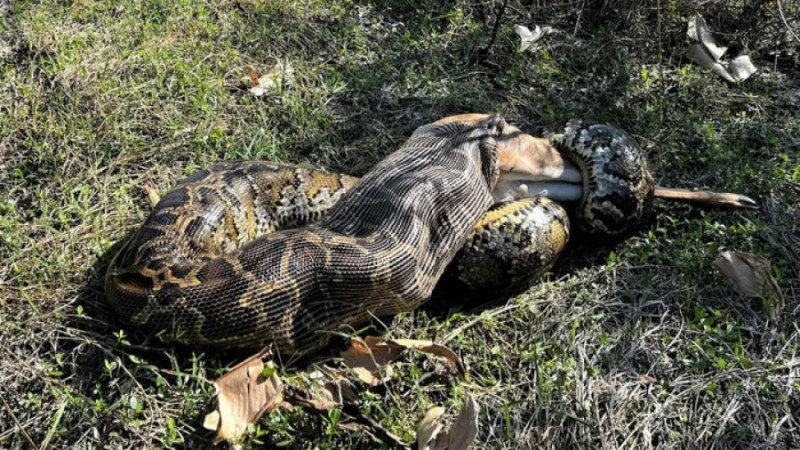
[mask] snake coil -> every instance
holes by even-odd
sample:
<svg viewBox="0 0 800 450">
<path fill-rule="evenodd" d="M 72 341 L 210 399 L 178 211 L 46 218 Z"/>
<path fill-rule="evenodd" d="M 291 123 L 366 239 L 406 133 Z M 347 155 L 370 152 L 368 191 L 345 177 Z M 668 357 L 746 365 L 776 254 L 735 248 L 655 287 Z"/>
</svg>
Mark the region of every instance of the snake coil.
<svg viewBox="0 0 800 450">
<path fill-rule="evenodd" d="M 559 203 L 533 195 L 497 205 L 492 193 L 499 181 L 500 155 L 536 154 L 529 149 L 500 150 L 505 122 L 496 116 L 477 115 L 479 119 L 464 120 L 462 115 L 418 128 L 399 150 L 382 160 L 363 179 L 267 162 L 223 162 L 192 175 L 161 199 L 143 225 L 123 244 L 106 273 L 106 297 L 120 318 L 133 327 L 161 334 L 168 340 L 209 347 L 258 347 L 273 342 L 280 353 L 297 355 L 317 350 L 328 342 L 331 330 L 360 327 L 372 317 L 410 311 L 426 300 L 443 275 L 474 292 L 522 288 L 550 267 L 562 251 L 570 234 L 567 212 Z M 562 132 L 548 136 L 555 150 L 575 164 L 571 200 L 577 200 L 577 228 L 589 233 L 617 236 L 636 226 L 654 196 L 715 206 L 754 207 L 755 201 L 737 194 L 697 192 L 655 186 L 643 153 L 633 139 L 613 126 L 577 120 L 569 122 Z M 534 159 L 533 166 L 546 166 L 546 159 Z M 509 135 L 520 131 L 508 125 Z"/>
</svg>

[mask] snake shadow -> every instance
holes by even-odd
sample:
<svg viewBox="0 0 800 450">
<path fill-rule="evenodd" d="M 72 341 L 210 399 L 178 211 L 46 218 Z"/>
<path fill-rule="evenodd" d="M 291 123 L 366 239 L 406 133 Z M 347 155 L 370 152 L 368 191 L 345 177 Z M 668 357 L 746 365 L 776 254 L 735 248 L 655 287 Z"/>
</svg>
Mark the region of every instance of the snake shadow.
<svg viewBox="0 0 800 450">
<path fill-rule="evenodd" d="M 431 298 L 418 309 L 437 319 L 444 319 L 457 312 L 480 313 L 503 305 L 511 299 L 524 293 L 531 288 L 548 279 L 557 279 L 567 277 L 579 271 L 607 263 L 609 255 L 622 249 L 631 238 L 655 228 L 660 216 L 669 215 L 681 217 L 696 217 L 701 215 L 698 209 L 686 204 L 674 203 L 655 198 L 650 207 L 646 209 L 637 227 L 619 236 L 598 238 L 599 237 L 578 232 L 574 224 L 566 247 L 549 270 L 538 277 L 532 278 L 527 286 L 512 291 L 499 293 L 485 292 L 477 293 L 461 290 L 445 281 L 437 285 Z M 571 224 L 575 223 L 574 212 L 574 205 L 563 205 L 569 214 Z"/>
</svg>

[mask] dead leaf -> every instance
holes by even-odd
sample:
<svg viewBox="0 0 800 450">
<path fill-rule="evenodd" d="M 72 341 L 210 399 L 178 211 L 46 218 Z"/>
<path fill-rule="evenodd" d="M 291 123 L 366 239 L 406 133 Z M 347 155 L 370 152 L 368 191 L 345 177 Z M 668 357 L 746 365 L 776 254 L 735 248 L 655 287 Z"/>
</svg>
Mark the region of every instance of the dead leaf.
<svg viewBox="0 0 800 450">
<path fill-rule="evenodd" d="M 418 426 L 417 434 L 418 438 L 417 443 L 418 450 L 468 450 L 474 442 L 478 432 L 478 418 L 479 408 L 477 403 L 471 395 L 467 394 L 464 404 L 455 422 L 449 430 L 445 432 L 442 417 L 445 411 L 441 406 L 430 409 Z"/>
<path fill-rule="evenodd" d="M 310 389 L 303 391 L 306 397 L 302 399 L 302 402 L 319 411 L 326 411 L 345 404 L 346 403 L 352 404 L 356 402 L 358 398 L 356 391 L 351 382 L 347 379 L 337 370 L 321 367 L 308 374 L 308 380 L 313 385 Z"/>
<path fill-rule="evenodd" d="M 390 344 L 395 344 L 410 349 L 414 349 L 426 353 L 442 357 L 446 359 L 454 365 L 462 381 L 466 378 L 466 370 L 457 354 L 449 348 L 443 345 L 435 343 L 429 340 L 395 339 L 387 342 Z"/>
<path fill-rule="evenodd" d="M 392 372 L 389 363 L 399 358 L 403 349 L 396 346 L 391 346 L 384 344 L 380 338 L 372 336 L 367 336 L 364 340 L 360 339 L 354 339 L 350 348 L 341 354 L 346 365 L 352 369 L 361 380 L 371 386 L 377 386 L 390 377 Z"/>
<path fill-rule="evenodd" d="M 732 60 L 729 64 L 729 70 L 733 77 L 738 81 L 742 81 L 748 78 L 757 71 L 757 69 L 752 62 L 748 55 L 740 55 Z"/>
<path fill-rule="evenodd" d="M 292 412 L 294 411 L 294 405 L 286 401 L 282 401 L 279 408 L 287 411 Z"/>
<path fill-rule="evenodd" d="M 447 433 L 444 429 L 444 423 L 440 420 L 446 410 L 442 407 L 434 407 L 429 410 L 417 428 L 417 446 L 418 450 L 437 450 L 446 448 L 447 444 Z M 444 439 L 439 439 L 439 435 L 443 435 Z M 442 443 L 445 447 L 439 447 Z"/>
<path fill-rule="evenodd" d="M 637 381 L 638 383 L 645 384 L 650 384 L 658 382 L 659 381 L 655 378 L 645 374 L 642 374 L 638 376 Z"/>
<path fill-rule="evenodd" d="M 477 403 L 471 395 L 467 393 L 464 405 L 461 410 L 454 424 L 449 431 L 448 450 L 466 450 L 470 448 L 476 439 L 478 431 L 478 418 L 479 408 Z"/>
<path fill-rule="evenodd" d="M 255 71 L 252 67 L 249 66 L 244 69 L 249 77 L 252 84 L 254 86 L 260 85 L 260 81 Z"/>
<path fill-rule="evenodd" d="M 253 68 L 247 66 L 245 69 L 248 75 L 249 80 L 252 85 L 248 90 L 253 95 L 259 97 L 271 92 L 280 86 L 288 86 L 294 82 L 294 69 L 291 63 L 276 63 L 265 75 L 258 76 Z"/>
<path fill-rule="evenodd" d="M 712 57 L 714 61 L 719 61 L 723 55 L 727 50 L 727 48 L 719 46 L 714 39 L 706 22 L 702 16 L 698 14 L 690 18 L 687 32 L 687 36 L 692 40 L 698 42 L 708 53 Z"/>
<path fill-rule="evenodd" d="M 437 435 L 435 439 L 430 446 L 430 450 L 446 450 L 448 447 L 448 436 L 447 432 L 442 431 Z"/>
<path fill-rule="evenodd" d="M 371 386 L 378 386 L 391 376 L 391 368 L 388 364 L 400 358 L 403 352 L 408 349 L 413 349 L 445 358 L 453 364 L 462 380 L 466 377 L 466 371 L 459 357 L 450 349 L 440 344 L 436 344 L 429 340 L 400 339 L 384 341 L 380 338 L 368 335 L 364 340 L 355 339 L 349 349 L 342 353 L 345 364 L 353 370 L 360 379 Z"/>
<path fill-rule="evenodd" d="M 702 67 L 713 71 L 728 82 L 741 82 L 748 78 L 757 71 L 749 56 L 741 55 L 728 62 L 722 61 L 722 57 L 728 49 L 718 45 L 714 39 L 705 21 L 701 15 L 697 14 L 688 21 L 687 37 L 695 43 L 690 45 L 687 51 L 689 58 Z"/>
<path fill-rule="evenodd" d="M 694 44 L 689 47 L 687 54 L 693 61 L 702 67 L 713 71 L 727 81 L 732 82 L 737 82 L 726 69 L 724 65 L 718 62 L 709 54 L 707 52 L 701 44 Z"/>
<path fill-rule="evenodd" d="M 520 52 L 523 52 L 547 35 L 557 32 L 554 28 L 548 26 L 542 27 L 535 25 L 533 33 L 528 27 L 521 25 L 514 25 L 514 32 L 520 37 L 521 41 Z"/>
<path fill-rule="evenodd" d="M 783 300 L 783 295 L 772 273 L 772 268 L 770 262 L 761 256 L 749 253 L 734 251 L 725 251 L 713 262 L 730 284 L 731 288 L 740 294 L 751 297 L 768 297 Z"/>
<path fill-rule="evenodd" d="M 217 392 L 217 405 L 214 411 L 208 414 L 205 418 L 203 426 L 207 429 L 218 431 L 214 441 L 215 445 L 225 440 L 234 439 L 242 435 L 247 429 L 248 424 L 254 423 L 261 416 L 278 408 L 283 403 L 282 383 L 274 372 L 274 365 L 270 359 L 272 355 L 270 349 L 265 349 L 234 367 L 226 374 L 213 382 Z M 273 373 L 266 377 L 264 371 L 265 367 Z"/>
</svg>

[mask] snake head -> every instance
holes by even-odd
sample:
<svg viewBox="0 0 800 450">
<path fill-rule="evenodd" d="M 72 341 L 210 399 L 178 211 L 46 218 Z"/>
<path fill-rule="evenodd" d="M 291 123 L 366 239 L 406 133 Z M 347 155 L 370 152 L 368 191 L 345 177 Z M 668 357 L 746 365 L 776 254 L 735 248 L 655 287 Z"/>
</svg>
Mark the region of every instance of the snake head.
<svg viewBox="0 0 800 450">
<path fill-rule="evenodd" d="M 637 225 L 652 201 L 655 185 L 653 177 L 648 168 L 647 161 L 639 145 L 625 132 L 613 126 L 584 120 L 571 120 L 561 133 L 552 134 L 547 137 L 562 156 L 573 162 L 581 172 L 583 189 L 581 197 L 575 210 L 576 225 L 581 231 L 597 235 L 614 236 L 626 233 Z"/>
</svg>

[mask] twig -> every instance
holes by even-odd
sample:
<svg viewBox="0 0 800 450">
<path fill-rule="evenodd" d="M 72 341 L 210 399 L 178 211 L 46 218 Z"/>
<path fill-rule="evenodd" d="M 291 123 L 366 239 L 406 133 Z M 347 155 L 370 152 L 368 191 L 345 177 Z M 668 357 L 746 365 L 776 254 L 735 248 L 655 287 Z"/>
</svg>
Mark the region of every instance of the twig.
<svg viewBox="0 0 800 450">
<path fill-rule="evenodd" d="M 0 399 L 2 402 L 5 408 L 25 439 L 27 440 L 33 450 L 39 450 L 39 448 L 28 434 L 13 412 L 13 411 L 2 395 L 0 395 Z"/>
<path fill-rule="evenodd" d="M 790 34 L 799 42 L 800 42 L 800 38 L 794 32 L 786 19 L 782 10 L 781 1 L 777 0 L 778 9 L 780 14 L 781 18 Z"/>
<path fill-rule="evenodd" d="M 493 28 L 490 41 L 484 48 L 479 51 L 479 54 L 488 54 L 489 50 L 494 45 L 498 33 L 501 19 L 504 14 L 508 4 L 508 0 L 504 0 L 503 4 L 501 6 L 496 14 L 495 22 Z"/>
</svg>

